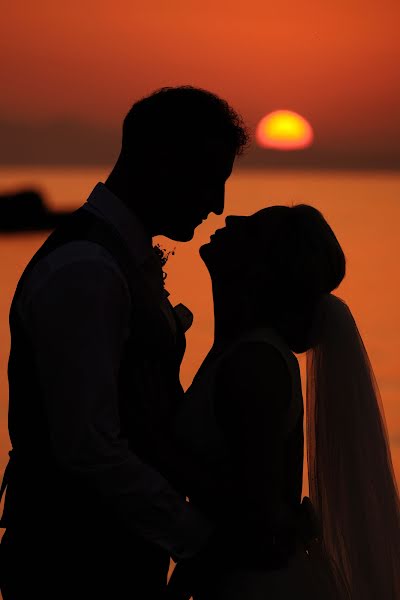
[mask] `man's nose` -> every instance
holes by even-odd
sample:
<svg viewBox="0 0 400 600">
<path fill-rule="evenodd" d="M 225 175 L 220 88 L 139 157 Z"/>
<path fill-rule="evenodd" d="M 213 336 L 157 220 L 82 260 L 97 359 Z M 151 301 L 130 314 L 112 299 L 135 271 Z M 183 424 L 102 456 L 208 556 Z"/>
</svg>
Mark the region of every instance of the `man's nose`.
<svg viewBox="0 0 400 600">
<path fill-rule="evenodd" d="M 225 223 L 226 227 L 231 226 L 246 218 L 245 216 L 239 215 L 230 215 L 225 218 Z"/>
</svg>

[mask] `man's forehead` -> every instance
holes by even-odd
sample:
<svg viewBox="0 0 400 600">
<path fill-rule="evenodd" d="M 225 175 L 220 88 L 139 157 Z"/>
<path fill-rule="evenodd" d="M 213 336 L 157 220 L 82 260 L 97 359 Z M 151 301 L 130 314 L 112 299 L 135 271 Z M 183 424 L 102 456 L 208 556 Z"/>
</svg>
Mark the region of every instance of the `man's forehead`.
<svg viewBox="0 0 400 600">
<path fill-rule="evenodd" d="M 222 154 L 229 156 L 234 155 L 235 151 L 233 147 L 226 140 L 221 137 L 215 136 L 211 137 L 206 137 L 202 140 L 199 141 L 199 147 L 201 147 L 209 152 L 219 156 Z"/>
<path fill-rule="evenodd" d="M 206 170 L 215 172 L 220 174 L 222 172 L 227 178 L 231 172 L 236 153 L 235 149 L 225 141 L 222 137 L 204 137 L 198 138 L 191 138 L 187 143 L 181 145 L 178 152 L 180 164 L 190 171 Z M 173 153 L 168 155 L 168 160 L 173 160 Z"/>
<path fill-rule="evenodd" d="M 209 164 L 217 168 L 221 168 L 225 170 L 232 167 L 236 153 L 234 149 L 224 140 L 220 138 L 211 138 L 204 141 L 198 148 L 199 154 L 202 158 L 204 162 Z"/>
</svg>

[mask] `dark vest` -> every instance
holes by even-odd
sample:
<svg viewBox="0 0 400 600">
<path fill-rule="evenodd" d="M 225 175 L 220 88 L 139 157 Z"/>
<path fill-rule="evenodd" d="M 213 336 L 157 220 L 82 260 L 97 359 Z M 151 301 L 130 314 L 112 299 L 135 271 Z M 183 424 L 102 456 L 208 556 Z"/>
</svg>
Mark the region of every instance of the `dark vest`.
<svg viewBox="0 0 400 600">
<path fill-rule="evenodd" d="M 81 207 L 69 216 L 66 223 L 52 233 L 28 264 L 18 284 L 10 310 L 11 348 L 9 363 L 9 430 L 13 449 L 4 480 L 7 487 L 2 526 L 22 528 L 35 524 L 45 529 L 64 522 L 66 529 L 93 530 L 104 525 L 107 508 L 99 503 L 98 498 L 62 469 L 53 458 L 45 414 L 35 367 L 34 353 L 16 309 L 16 304 L 27 277 L 37 262 L 56 248 L 73 240 L 90 240 L 106 248 L 118 263 L 129 286 L 132 302 L 131 326 L 129 338 L 125 346 L 119 374 L 119 407 L 122 435 L 128 440 L 131 450 L 145 462 L 157 467 L 158 459 L 163 453 L 163 436 L 167 436 L 168 423 L 183 397 L 183 391 L 179 381 L 179 369 L 185 348 L 185 337 L 178 318 L 176 340 L 160 307 L 160 299 L 148 285 L 133 260 L 125 243 L 113 226 Z M 118 528 L 118 523 L 112 523 L 113 532 Z"/>
</svg>

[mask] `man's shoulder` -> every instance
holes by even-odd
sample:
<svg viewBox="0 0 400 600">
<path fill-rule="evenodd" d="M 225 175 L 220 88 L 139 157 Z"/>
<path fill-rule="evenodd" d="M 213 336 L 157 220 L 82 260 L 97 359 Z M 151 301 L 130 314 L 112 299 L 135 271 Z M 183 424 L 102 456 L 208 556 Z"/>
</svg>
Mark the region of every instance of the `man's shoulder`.
<svg viewBox="0 0 400 600">
<path fill-rule="evenodd" d="M 114 256 L 103 246 L 93 241 L 85 240 L 73 240 L 56 247 L 40 258 L 29 269 L 29 263 L 21 281 L 19 303 L 22 306 L 29 302 L 38 292 L 50 286 L 55 279 L 63 278 L 73 280 L 79 273 L 79 280 L 82 285 L 82 273 L 87 272 L 87 285 L 93 285 L 100 277 L 114 278 L 121 282 L 129 294 L 128 285 L 124 274 Z"/>
</svg>

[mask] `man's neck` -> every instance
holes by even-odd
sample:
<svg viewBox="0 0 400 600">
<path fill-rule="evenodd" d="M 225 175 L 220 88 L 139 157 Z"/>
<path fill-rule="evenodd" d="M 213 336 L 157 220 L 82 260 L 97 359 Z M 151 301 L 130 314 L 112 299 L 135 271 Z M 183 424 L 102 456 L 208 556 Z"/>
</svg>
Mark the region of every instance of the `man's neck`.
<svg viewBox="0 0 400 600">
<path fill-rule="evenodd" d="M 135 199 L 140 199 L 140 202 L 143 203 L 144 195 L 143 191 L 138 187 L 135 191 L 121 181 L 119 177 L 114 177 L 112 172 L 104 184 L 109 190 L 123 202 L 128 209 L 134 213 L 148 233 L 150 237 L 154 237 L 156 234 L 153 230 L 148 218 L 140 203 Z"/>
</svg>

